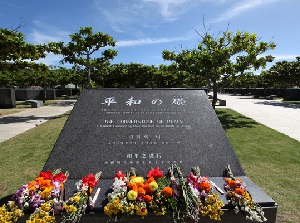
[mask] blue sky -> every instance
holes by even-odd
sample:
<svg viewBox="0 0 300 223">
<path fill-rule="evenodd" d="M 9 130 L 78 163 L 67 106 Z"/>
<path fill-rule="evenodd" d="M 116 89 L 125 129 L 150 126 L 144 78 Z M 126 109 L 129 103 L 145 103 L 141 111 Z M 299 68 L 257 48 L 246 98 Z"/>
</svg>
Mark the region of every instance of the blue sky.
<svg viewBox="0 0 300 223">
<path fill-rule="evenodd" d="M 162 59 L 161 53 L 164 49 L 174 51 L 184 48 L 195 48 L 201 38 L 195 30 L 200 33 L 204 31 L 203 18 L 207 28 L 211 26 L 210 32 L 217 37 L 219 31 L 224 31 L 228 28 L 232 33 L 238 30 L 257 34 L 265 42 L 274 41 L 277 45 L 276 49 L 266 53 L 276 57 L 275 61 L 288 60 L 293 60 L 300 55 L 300 31 L 299 27 L 300 17 L 300 0 L 294 0 L 74 0 L 70 1 L 60 0 L 43 1 L 39 0 L 0 0 L 0 28 L 15 28 L 22 22 L 28 24 L 20 29 L 26 36 L 26 41 L 37 44 L 52 41 L 69 41 L 69 34 L 77 32 L 80 27 L 91 26 L 94 32 L 104 32 L 113 37 L 117 42 L 118 55 L 111 63 L 141 63 L 149 65 L 158 65 L 166 62 Z M 40 61 L 50 65 L 59 65 L 60 56 L 50 55 L 45 59 Z"/>
</svg>

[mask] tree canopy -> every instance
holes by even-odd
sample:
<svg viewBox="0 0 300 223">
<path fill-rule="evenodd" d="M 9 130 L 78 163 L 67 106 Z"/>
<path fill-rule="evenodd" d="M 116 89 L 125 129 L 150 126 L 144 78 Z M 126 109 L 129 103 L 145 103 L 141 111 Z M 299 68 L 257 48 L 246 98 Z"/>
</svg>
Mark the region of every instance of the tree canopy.
<svg viewBox="0 0 300 223">
<path fill-rule="evenodd" d="M 280 61 L 275 63 L 268 71 L 264 73 L 265 77 L 272 80 L 270 87 L 280 87 L 287 88 L 291 87 L 300 86 L 300 57 L 296 57 L 296 61 Z"/>
<path fill-rule="evenodd" d="M 173 61 L 178 65 L 178 69 L 184 71 L 188 72 L 193 76 L 199 79 L 203 80 L 212 85 L 213 91 L 213 99 L 212 104 L 214 109 L 217 101 L 217 95 L 218 83 L 221 79 L 241 74 L 245 71 L 252 69 L 256 70 L 260 68 L 260 67 L 265 68 L 267 62 L 272 62 L 274 58 L 270 55 L 257 57 L 269 49 L 274 49 L 276 45 L 274 42 L 259 42 L 259 39 L 256 34 L 251 34 L 247 32 L 239 32 L 233 33 L 229 31 L 223 31 L 221 37 L 214 37 L 206 31 L 203 35 L 199 34 L 202 38 L 197 48 L 191 49 L 183 49 L 179 52 L 164 50 L 162 53 L 163 59 Z"/>
<path fill-rule="evenodd" d="M 45 52 L 47 49 L 46 45 L 37 45 L 31 44 L 26 42 L 24 34 L 16 30 L 12 30 L 0 28 L 0 68 L 3 72 L 3 70 L 13 70 L 26 68 L 31 67 L 37 67 L 42 64 L 37 64 L 32 61 L 42 58 L 47 57 Z"/>
<path fill-rule="evenodd" d="M 117 50 L 107 49 L 103 50 L 101 56 L 97 58 L 91 58 L 92 54 L 99 50 L 99 49 L 104 48 L 110 46 L 114 47 L 116 43 L 112 37 L 102 32 L 93 33 L 92 27 L 81 27 L 78 33 L 70 34 L 71 41 L 65 45 L 63 42 L 53 44 L 57 46 L 53 52 L 57 54 L 62 54 L 65 58 L 60 62 L 64 63 L 68 63 L 85 67 L 87 71 L 87 82 L 89 86 L 91 83 L 91 70 L 100 64 L 102 64 L 114 58 L 117 54 Z"/>
</svg>

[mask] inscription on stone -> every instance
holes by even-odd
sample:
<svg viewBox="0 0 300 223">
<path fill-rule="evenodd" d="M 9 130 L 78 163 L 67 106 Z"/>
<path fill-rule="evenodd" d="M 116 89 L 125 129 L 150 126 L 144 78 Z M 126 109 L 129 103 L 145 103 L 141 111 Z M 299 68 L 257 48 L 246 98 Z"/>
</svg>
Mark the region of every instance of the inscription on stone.
<svg viewBox="0 0 300 223">
<path fill-rule="evenodd" d="M 205 92 L 201 90 L 175 89 L 125 89 L 103 89 L 101 90 L 88 90 L 83 92 L 77 102 L 49 158 L 52 162 L 47 162 L 44 168 L 60 167 L 63 162 L 63 167 L 70 172 L 70 178 L 79 178 L 86 173 L 94 170 L 99 170 L 103 172 L 102 178 L 111 178 L 117 170 L 121 169 L 125 171 L 134 166 L 139 174 L 145 175 L 149 169 L 158 166 L 165 171 L 173 164 L 180 164 L 184 174 L 188 174 L 191 166 L 200 165 L 203 174 L 209 176 L 221 176 L 225 165 L 229 163 L 238 175 L 244 175 L 243 171 L 207 98 Z"/>
</svg>

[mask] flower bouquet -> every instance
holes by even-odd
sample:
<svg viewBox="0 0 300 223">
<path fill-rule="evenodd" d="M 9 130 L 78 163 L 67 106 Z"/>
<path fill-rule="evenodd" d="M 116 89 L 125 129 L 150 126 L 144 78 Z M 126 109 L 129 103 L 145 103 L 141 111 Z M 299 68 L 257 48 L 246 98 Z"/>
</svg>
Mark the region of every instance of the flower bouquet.
<svg viewBox="0 0 300 223">
<path fill-rule="evenodd" d="M 7 223 L 12 223 L 17 221 L 20 216 L 21 218 L 24 214 L 22 209 L 19 208 L 21 207 L 16 206 L 14 201 L 9 201 L 7 205 L 2 205 L 4 206 L 0 207 L 0 222 Z"/>
<path fill-rule="evenodd" d="M 227 176 L 229 177 L 224 178 L 225 181 L 224 188 L 227 193 L 227 198 L 229 201 L 229 203 L 235 207 L 235 213 L 237 213 L 241 211 L 245 213 L 247 219 L 254 221 L 261 222 L 267 221 L 268 220 L 264 217 L 264 213 L 260 205 L 254 202 L 251 196 L 251 195 L 247 189 L 246 184 L 239 178 L 235 178 L 231 170 L 230 165 L 227 165 L 226 168 Z"/>
<path fill-rule="evenodd" d="M 201 216 L 208 216 L 212 220 L 221 220 L 221 216 L 224 213 L 221 209 L 224 205 L 219 198 L 218 193 L 213 193 L 211 185 L 213 183 L 206 177 L 200 177 L 200 169 L 197 167 L 193 168 L 192 171 L 186 181 L 183 178 L 180 169 L 176 164 L 169 171 L 171 175 L 171 180 L 173 187 L 175 195 L 174 197 L 176 201 L 177 205 L 173 213 L 174 222 L 184 222 L 189 221 L 198 222 Z M 175 171 L 178 174 L 179 184 L 177 182 L 174 176 Z"/>
<path fill-rule="evenodd" d="M 34 213 L 30 217 L 27 223 L 34 222 L 34 219 L 47 219 L 47 222 L 55 222 L 53 215 L 59 212 L 63 209 L 63 197 L 64 183 L 68 177 L 68 172 L 62 173 L 60 169 L 58 169 L 52 172 L 40 172 L 40 175 L 30 182 L 20 187 L 17 191 L 12 198 L 14 201 L 8 203 L 10 210 L 18 213 L 19 217 L 24 210 L 25 209 L 34 209 Z M 18 220 L 16 218 L 14 221 Z"/>
<path fill-rule="evenodd" d="M 151 169 L 147 175 L 147 180 L 140 176 L 136 176 L 135 170 L 131 169 L 127 174 L 123 174 L 120 170 L 115 176 L 112 188 L 112 192 L 108 194 L 108 204 L 104 208 L 104 213 L 109 216 L 113 221 L 121 220 L 124 216 L 128 217 L 134 215 L 142 216 L 142 218 L 148 214 L 148 210 L 152 210 L 156 215 L 164 215 L 171 209 L 172 203 L 172 189 L 169 185 L 169 180 L 168 182 L 164 176 L 163 178 L 163 173 L 158 167 L 154 169 Z"/>
<path fill-rule="evenodd" d="M 62 218 L 62 222 L 65 223 L 78 223 L 83 214 L 85 214 L 85 211 L 88 206 L 94 207 L 95 201 L 96 200 L 99 193 L 100 189 L 98 189 L 94 196 L 94 198 L 92 198 L 91 194 L 92 194 L 94 187 L 98 185 L 98 181 L 101 175 L 101 172 L 99 172 L 94 175 L 95 174 L 90 174 L 87 176 L 83 177 L 80 181 L 76 183 L 77 188 L 77 192 L 64 203 L 63 208 L 65 209 L 65 213 L 63 217 Z"/>
</svg>

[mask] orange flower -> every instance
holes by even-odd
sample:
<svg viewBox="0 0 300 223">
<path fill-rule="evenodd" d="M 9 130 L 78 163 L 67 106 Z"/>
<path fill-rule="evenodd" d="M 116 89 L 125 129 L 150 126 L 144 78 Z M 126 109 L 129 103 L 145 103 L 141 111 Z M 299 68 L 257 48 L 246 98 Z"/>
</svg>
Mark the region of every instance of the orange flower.
<svg viewBox="0 0 300 223">
<path fill-rule="evenodd" d="M 235 191 L 236 193 L 242 196 L 245 195 L 245 191 L 244 190 L 240 188 L 236 188 Z"/>
<path fill-rule="evenodd" d="M 151 192 L 151 190 L 148 182 L 146 183 L 145 183 L 144 187 L 143 187 L 147 194 L 150 194 Z"/>
<path fill-rule="evenodd" d="M 237 186 L 237 184 L 235 180 L 229 180 L 228 183 L 229 187 L 234 188 L 238 187 Z"/>
<path fill-rule="evenodd" d="M 137 182 L 136 185 L 138 188 L 143 187 L 145 185 L 143 183 L 139 182 Z"/>
<path fill-rule="evenodd" d="M 28 190 L 31 191 L 35 191 L 36 190 L 35 183 L 36 185 L 36 181 L 30 181 L 32 182 L 28 183 Z"/>
<path fill-rule="evenodd" d="M 133 190 L 132 189 L 134 185 L 134 184 L 129 182 L 127 185 L 127 187 L 129 190 Z"/>
<path fill-rule="evenodd" d="M 170 187 L 166 187 L 162 190 L 162 194 L 163 194 L 168 197 L 171 197 L 173 194 L 172 188 Z"/>
<path fill-rule="evenodd" d="M 146 192 L 142 187 L 139 187 L 138 190 L 138 196 L 143 197 L 145 196 Z"/>
<path fill-rule="evenodd" d="M 138 192 L 138 188 L 136 184 L 134 184 L 132 188 L 133 191 Z"/>
<path fill-rule="evenodd" d="M 36 180 L 38 184 L 40 189 L 43 190 L 47 187 L 51 185 L 51 180 L 46 180 L 42 177 L 37 177 Z"/>
<path fill-rule="evenodd" d="M 210 184 L 206 182 L 202 182 L 198 185 L 201 191 L 203 191 L 204 190 L 207 194 L 210 190 Z"/>
<path fill-rule="evenodd" d="M 146 195 L 144 196 L 144 200 L 146 203 L 150 203 L 152 201 L 152 197 L 150 195 Z"/>
<path fill-rule="evenodd" d="M 152 177 L 151 177 L 149 178 L 148 179 L 146 183 L 150 184 L 152 182 L 156 180 Z"/>
</svg>

